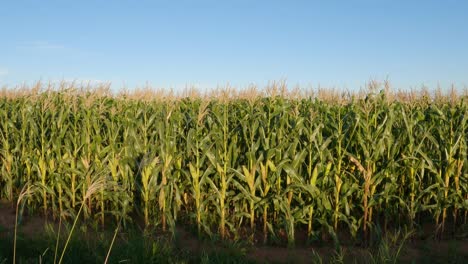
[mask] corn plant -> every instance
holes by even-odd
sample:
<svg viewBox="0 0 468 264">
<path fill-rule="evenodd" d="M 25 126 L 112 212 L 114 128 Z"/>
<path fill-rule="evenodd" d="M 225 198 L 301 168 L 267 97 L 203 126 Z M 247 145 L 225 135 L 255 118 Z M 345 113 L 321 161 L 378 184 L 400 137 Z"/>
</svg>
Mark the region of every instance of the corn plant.
<svg viewBox="0 0 468 264">
<path fill-rule="evenodd" d="M 104 226 L 108 223 L 117 222 L 125 226 L 142 219 L 146 227 L 175 232 L 176 223 L 193 225 L 199 235 L 219 236 L 223 239 L 248 239 L 254 243 L 260 234 L 264 243 L 286 241 L 291 246 L 295 245 L 298 230 L 306 232 L 309 240 L 332 237 L 348 232 L 354 237 L 361 230 L 368 239 L 376 226 L 383 224 L 386 228 L 415 227 L 435 222 L 438 235 L 444 234 L 449 222 L 454 229 L 468 220 L 467 109 L 467 96 L 428 95 L 424 93 L 393 94 L 386 90 L 379 93 L 373 88 L 367 93 L 340 97 L 333 93 L 320 92 L 310 97 L 289 93 L 284 85 L 274 84 L 263 92 L 250 90 L 241 94 L 231 90 L 215 91 L 211 97 L 178 97 L 171 94 L 145 92 L 141 94 L 112 95 L 105 89 L 90 90 L 62 87 L 55 89 L 39 85 L 29 91 L 2 93 L 0 100 L 0 199 L 12 202 L 25 190 L 22 186 L 37 186 L 36 194 L 25 202 L 28 210 L 65 221 L 80 218 Z M 92 184 L 98 179 L 107 183 L 99 185 Z"/>
</svg>

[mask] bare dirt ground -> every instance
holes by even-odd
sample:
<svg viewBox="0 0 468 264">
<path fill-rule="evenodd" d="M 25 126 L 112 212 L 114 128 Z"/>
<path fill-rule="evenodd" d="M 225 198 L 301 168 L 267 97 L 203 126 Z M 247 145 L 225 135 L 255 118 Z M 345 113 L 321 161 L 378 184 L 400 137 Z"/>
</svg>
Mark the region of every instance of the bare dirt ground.
<svg viewBox="0 0 468 264">
<path fill-rule="evenodd" d="M 11 236 L 14 232 L 16 212 L 16 207 L 12 204 L 0 201 L 0 236 Z M 20 217 L 21 233 L 29 237 L 33 237 L 40 232 L 44 230 L 44 219 L 40 217 L 35 217 L 30 216 L 26 217 Z"/>
<path fill-rule="evenodd" d="M 253 261 L 261 263 L 310 263 L 314 259 L 314 255 L 317 254 L 325 260 L 330 260 L 337 257 L 336 252 L 332 246 L 300 246 L 290 249 L 285 247 L 275 246 L 260 246 L 246 246 L 245 253 L 247 258 Z M 438 241 L 431 239 L 422 240 L 415 239 L 406 242 L 405 248 L 402 254 L 402 260 L 409 262 L 426 258 L 431 260 L 431 256 L 440 256 L 442 260 L 447 254 L 463 254 L 459 257 L 468 261 L 468 239 L 446 240 Z M 193 252 L 227 250 L 223 245 L 207 241 L 202 241 L 192 234 L 181 228 L 177 229 L 178 237 L 177 247 Z M 10 203 L 0 202 L 0 237 L 9 237 L 13 236 L 15 223 L 15 212 L 16 208 Z M 21 218 L 19 230 L 23 236 L 33 238 L 44 231 L 44 218 L 40 216 L 25 216 Z M 342 251 L 345 256 L 360 259 L 369 258 L 369 251 L 365 248 L 354 246 L 343 246 Z M 57 226 L 57 222 L 52 224 Z"/>
</svg>

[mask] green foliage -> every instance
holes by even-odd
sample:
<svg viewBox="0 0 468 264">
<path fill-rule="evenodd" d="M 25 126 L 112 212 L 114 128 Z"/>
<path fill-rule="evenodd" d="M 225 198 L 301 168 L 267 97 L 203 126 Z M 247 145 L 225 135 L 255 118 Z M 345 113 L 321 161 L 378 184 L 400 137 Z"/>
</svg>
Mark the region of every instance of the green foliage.
<svg viewBox="0 0 468 264">
<path fill-rule="evenodd" d="M 377 94 L 370 93 L 363 99 L 350 99 L 347 103 L 322 101 L 312 98 L 291 98 L 283 96 L 240 98 L 158 98 L 143 100 L 106 96 L 91 92 L 50 91 L 0 98 L 0 199 L 14 201 L 25 184 L 39 186 L 38 191 L 24 203 L 30 212 L 42 212 L 45 216 L 70 220 L 77 216 L 82 207 L 82 218 L 105 226 L 110 221 L 121 219 L 124 226 L 136 221 L 134 215 L 142 215 L 145 225 L 159 228 L 164 232 L 174 233 L 176 225 L 181 223 L 195 226 L 199 235 L 230 239 L 249 238 L 253 243 L 260 238 L 264 242 L 279 240 L 293 246 L 299 229 L 306 229 L 310 241 L 324 235 L 334 237 L 341 232 L 346 232 L 355 237 L 363 234 L 366 238 L 375 226 L 387 226 L 387 220 L 395 218 L 394 227 L 419 226 L 431 219 L 438 225 L 437 232 L 442 233 L 448 220 L 457 225 L 466 221 L 468 205 L 467 117 L 468 105 L 465 99 L 432 101 L 425 99 L 410 101 L 390 101 L 384 92 Z M 97 177 L 107 182 L 87 198 L 86 194 Z"/>
</svg>

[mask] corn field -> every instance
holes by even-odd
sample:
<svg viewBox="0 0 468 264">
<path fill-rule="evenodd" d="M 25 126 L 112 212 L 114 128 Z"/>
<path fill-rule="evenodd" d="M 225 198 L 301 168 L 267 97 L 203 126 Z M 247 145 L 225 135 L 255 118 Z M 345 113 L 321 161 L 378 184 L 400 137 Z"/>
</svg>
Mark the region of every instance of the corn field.
<svg viewBox="0 0 468 264">
<path fill-rule="evenodd" d="M 422 91 L 413 97 L 396 96 L 383 90 L 326 100 L 317 96 L 298 96 L 282 93 L 233 94 L 228 91 L 218 91 L 216 96 L 150 96 L 112 95 L 98 91 L 66 89 L 58 90 L 33 89 L 26 91 L 2 90 L 0 101 L 0 200 L 15 202 L 25 185 L 35 186 L 37 190 L 24 203 L 29 212 L 42 215 L 46 218 L 72 220 L 82 207 L 81 219 L 104 226 L 121 221 L 127 226 L 141 220 L 145 226 L 172 233 L 178 225 L 188 226 L 201 236 L 218 236 L 222 239 L 250 239 L 266 243 L 279 237 L 293 246 L 299 233 L 312 237 L 349 233 L 354 237 L 368 235 L 377 226 L 396 228 L 421 226 L 428 223 L 434 225 L 433 234 L 440 234 L 466 223 L 468 210 L 468 170 L 467 151 L 468 129 L 468 97 L 460 95 L 426 95 Z M 99 180 L 106 184 L 92 185 Z"/>
</svg>

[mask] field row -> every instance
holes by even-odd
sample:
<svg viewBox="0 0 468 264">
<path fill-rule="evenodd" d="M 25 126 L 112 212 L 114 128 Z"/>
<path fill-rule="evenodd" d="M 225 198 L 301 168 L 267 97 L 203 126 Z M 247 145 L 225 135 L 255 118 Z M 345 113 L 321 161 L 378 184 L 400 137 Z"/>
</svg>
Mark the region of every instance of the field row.
<svg viewBox="0 0 468 264">
<path fill-rule="evenodd" d="M 417 227 L 429 222 L 436 226 L 435 233 L 442 233 L 447 226 L 456 227 L 467 222 L 468 202 L 467 119 L 468 105 L 467 98 L 437 101 L 421 98 L 411 101 L 389 100 L 383 92 L 339 103 L 328 102 L 312 98 L 290 98 L 282 96 L 242 98 L 226 100 L 193 98 L 160 100 L 142 100 L 86 94 L 72 95 L 62 91 L 0 98 L 0 199 L 15 201 L 20 197 L 30 212 L 38 211 L 55 218 L 72 219 L 82 212 L 82 218 L 104 225 L 117 220 L 130 225 L 139 214 L 147 226 L 157 227 L 164 231 L 174 231 L 177 224 L 192 226 L 201 235 L 218 235 L 224 239 L 250 238 L 254 240 L 267 241 L 284 237 L 292 245 L 297 236 L 294 231 L 306 232 L 310 239 L 345 232 L 354 236 L 367 235 L 377 226 L 386 228 Z"/>
</svg>

